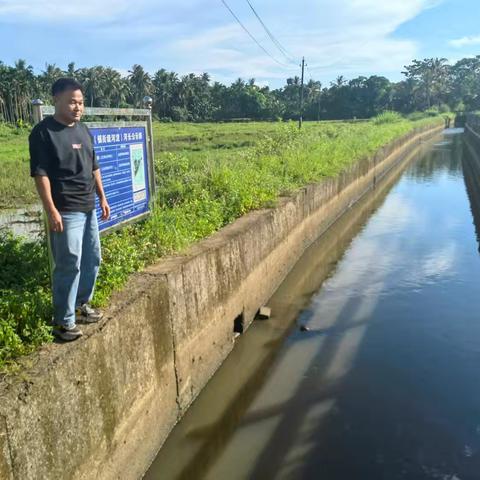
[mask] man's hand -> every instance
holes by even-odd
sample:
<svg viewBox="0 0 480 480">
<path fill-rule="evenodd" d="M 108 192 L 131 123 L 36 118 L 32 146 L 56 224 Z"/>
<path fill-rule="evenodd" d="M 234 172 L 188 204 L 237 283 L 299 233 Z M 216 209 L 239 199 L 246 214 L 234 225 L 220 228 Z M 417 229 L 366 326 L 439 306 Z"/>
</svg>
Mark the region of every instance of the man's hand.
<svg viewBox="0 0 480 480">
<path fill-rule="evenodd" d="M 47 212 L 47 216 L 49 225 L 49 229 L 54 232 L 63 232 L 63 223 L 62 218 L 59 212 L 55 206 L 52 198 L 51 191 L 51 186 L 49 178 L 47 176 L 37 175 L 35 178 L 35 184 L 43 205 L 45 212 Z"/>
<path fill-rule="evenodd" d="M 102 211 L 101 220 L 108 220 L 110 217 L 110 208 L 106 198 L 105 193 L 103 187 L 100 171 L 101 170 L 97 168 L 97 169 L 93 171 L 94 178 L 95 182 L 96 192 L 98 196 L 99 200 L 100 207 Z"/>
<path fill-rule="evenodd" d="M 110 208 L 106 198 L 104 198 L 100 200 L 100 207 L 102 211 L 102 214 L 101 219 L 104 220 L 108 220 L 110 216 Z"/>
<path fill-rule="evenodd" d="M 62 218 L 58 210 L 55 209 L 50 211 L 47 213 L 49 225 L 51 231 L 59 233 L 63 232 L 63 223 Z"/>
</svg>

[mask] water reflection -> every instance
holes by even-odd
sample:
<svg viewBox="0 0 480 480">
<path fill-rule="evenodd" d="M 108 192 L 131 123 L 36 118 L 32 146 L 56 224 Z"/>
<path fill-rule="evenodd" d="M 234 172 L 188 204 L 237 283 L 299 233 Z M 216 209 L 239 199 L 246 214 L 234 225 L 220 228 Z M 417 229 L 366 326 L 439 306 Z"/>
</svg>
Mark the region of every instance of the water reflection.
<svg viewBox="0 0 480 480">
<path fill-rule="evenodd" d="M 463 143 L 461 135 L 456 135 L 448 134 L 437 141 L 425 152 L 424 157 L 421 162 L 417 162 L 413 164 L 407 173 L 408 177 L 418 182 L 422 182 L 432 184 L 437 179 L 447 174 L 453 177 L 458 177 L 462 176 L 462 155 Z M 454 130 L 462 130 L 460 129 L 451 129 Z"/>
<path fill-rule="evenodd" d="M 184 417 L 174 430 L 144 479 L 182 479 L 203 478 L 210 467 L 216 461 L 248 410 L 269 377 L 269 370 L 285 337 L 306 320 L 299 314 L 308 304 L 314 294 L 335 268 L 354 237 L 363 229 L 368 218 L 382 205 L 389 190 L 402 173 L 403 168 L 397 168 L 388 182 L 379 185 L 350 210 L 312 246 L 308 249 L 269 302 L 274 314 L 268 322 L 256 322 L 238 342 L 234 350 Z M 411 155 L 413 159 L 418 158 L 422 153 L 418 151 Z M 297 363 L 301 367 L 309 364 L 304 360 Z"/>
<path fill-rule="evenodd" d="M 463 177 L 463 147 L 460 135 L 448 135 L 427 146 L 385 198 L 389 185 L 371 194 L 358 209 L 354 209 L 309 251 L 272 299 L 274 316 L 270 321 L 256 324 L 246 335 L 168 441 L 145 478 L 278 479 L 374 480 L 379 479 L 448 479 L 471 480 L 480 478 L 480 387 L 477 376 L 480 359 L 479 284 L 480 266 L 471 215 Z M 293 321 L 308 326 L 309 332 L 289 328 Z"/>
</svg>

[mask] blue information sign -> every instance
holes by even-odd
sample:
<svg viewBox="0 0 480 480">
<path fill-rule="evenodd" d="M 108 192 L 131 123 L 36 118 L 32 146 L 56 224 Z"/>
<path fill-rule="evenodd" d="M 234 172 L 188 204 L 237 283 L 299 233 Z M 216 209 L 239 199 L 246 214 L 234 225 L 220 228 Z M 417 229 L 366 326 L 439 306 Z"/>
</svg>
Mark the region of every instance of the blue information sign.
<svg viewBox="0 0 480 480">
<path fill-rule="evenodd" d="M 149 212 L 150 192 L 148 160 L 147 151 L 147 134 L 145 126 L 96 127 L 89 127 L 94 141 L 94 148 L 101 172 L 105 193 L 111 209 L 111 215 L 108 221 L 101 220 L 101 211 L 97 200 L 96 207 L 99 220 L 99 230 L 104 230 L 143 215 Z"/>
</svg>

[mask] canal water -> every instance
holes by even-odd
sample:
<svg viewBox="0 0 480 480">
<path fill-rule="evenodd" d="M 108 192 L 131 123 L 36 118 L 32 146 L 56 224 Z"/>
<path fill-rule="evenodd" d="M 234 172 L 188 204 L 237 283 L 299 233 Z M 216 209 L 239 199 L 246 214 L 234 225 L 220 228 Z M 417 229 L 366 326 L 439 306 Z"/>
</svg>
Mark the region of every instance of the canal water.
<svg viewBox="0 0 480 480">
<path fill-rule="evenodd" d="M 422 146 L 405 169 L 398 171 L 390 182 L 379 186 L 348 212 L 308 250 L 270 301 L 273 314 L 269 320 L 256 321 L 237 342 L 235 349 L 169 437 L 144 478 L 148 480 L 193 479 L 226 480 L 244 479 L 361 480 L 480 480 L 480 264 L 478 239 L 480 187 L 471 173 L 471 154 L 458 130 L 449 130 Z"/>
</svg>

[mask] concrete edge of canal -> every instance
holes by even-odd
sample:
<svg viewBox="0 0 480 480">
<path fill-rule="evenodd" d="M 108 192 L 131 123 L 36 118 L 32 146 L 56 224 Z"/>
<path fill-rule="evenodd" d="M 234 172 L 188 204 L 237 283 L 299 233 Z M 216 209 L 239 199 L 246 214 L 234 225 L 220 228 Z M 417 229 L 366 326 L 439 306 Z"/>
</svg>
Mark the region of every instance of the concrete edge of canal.
<svg viewBox="0 0 480 480">
<path fill-rule="evenodd" d="M 415 130 L 378 151 L 374 156 L 359 161 L 338 177 L 305 187 L 291 196 L 280 199 L 277 207 L 252 212 L 192 247 L 182 256 L 167 258 L 133 277 L 125 289 L 115 297 L 101 324 L 85 328 L 85 336 L 73 344 L 46 346 L 28 360 L 22 373 L 5 381 L 0 387 L 0 478 L 5 480 L 50 479 L 137 479 L 142 476 L 171 430 L 233 348 L 235 333 L 247 328 L 261 306 L 265 304 L 308 246 L 347 209 L 417 147 L 420 142 L 440 132 L 445 126 L 438 126 Z"/>
<path fill-rule="evenodd" d="M 463 170 L 468 173 L 465 176 L 465 182 L 468 194 L 471 200 L 472 204 L 480 205 L 480 186 L 479 182 L 474 180 L 480 178 L 480 157 L 478 153 L 480 146 L 480 115 L 476 114 L 466 114 L 465 131 L 465 146 L 468 150 L 470 154 L 470 160 L 463 161 Z M 472 208 L 472 213 L 477 234 L 480 239 L 480 217 L 478 211 Z"/>
</svg>

